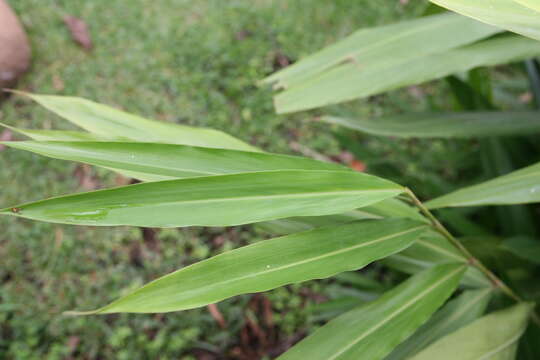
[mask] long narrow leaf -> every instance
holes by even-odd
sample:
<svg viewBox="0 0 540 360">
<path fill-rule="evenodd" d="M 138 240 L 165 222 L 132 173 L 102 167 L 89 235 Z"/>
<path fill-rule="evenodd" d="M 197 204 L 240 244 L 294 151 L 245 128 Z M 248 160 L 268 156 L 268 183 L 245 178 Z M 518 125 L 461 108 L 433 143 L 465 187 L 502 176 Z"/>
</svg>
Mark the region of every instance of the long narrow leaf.
<svg viewBox="0 0 540 360">
<path fill-rule="evenodd" d="M 429 0 L 438 5 L 488 24 L 494 25 L 526 36 L 540 41 L 540 6 L 536 0 L 476 0 L 472 1 L 468 0 Z"/>
<path fill-rule="evenodd" d="M 375 119 L 355 119 L 331 116 L 325 116 L 320 119 L 327 123 L 340 125 L 351 129 L 377 135 L 400 137 L 404 138 L 417 137 L 462 138 L 489 136 L 499 136 L 522 135 L 540 132 L 540 116 L 538 112 L 467 112 L 463 113 L 437 113 L 409 114 L 390 117 L 383 117 Z"/>
<path fill-rule="evenodd" d="M 144 183 L 114 189 L 97 191 L 59 197 L 16 206 L 0 210 L 0 214 L 17 216 L 32 219 L 60 223 L 101 226 L 128 225 L 151 227 L 206 226 L 229 226 L 296 216 L 314 216 L 341 213 L 397 196 L 403 192 L 403 188 L 395 183 L 366 174 L 350 171 L 300 171 L 290 170 L 233 174 Z"/>
<path fill-rule="evenodd" d="M 421 223 L 403 219 L 377 220 L 319 229 L 264 241 L 219 255 L 177 271 L 158 279 L 106 306 L 90 313 L 137 312 L 167 312 L 195 308 L 219 301 L 239 294 L 266 291 L 286 284 L 328 277 L 340 272 L 361 268 L 373 261 L 399 251 L 410 245 L 427 226 Z"/>
<path fill-rule="evenodd" d="M 392 352 L 385 360 L 403 360 L 407 359 L 435 341 L 467 325 L 483 315 L 493 291 L 489 288 L 477 290 L 469 290 L 465 292 L 457 298 L 448 302 L 443 308 L 436 313 L 409 338 L 398 346 Z"/>
<path fill-rule="evenodd" d="M 426 207 L 433 208 L 467 206 L 490 205 L 502 205 L 540 202 L 540 163 L 538 163 L 496 178 L 480 184 L 460 189 L 427 202 Z"/>
<path fill-rule="evenodd" d="M 109 139 L 121 137 L 144 142 L 166 142 L 176 144 L 250 151 L 260 151 L 254 147 L 223 132 L 214 129 L 200 128 L 150 120 L 104 105 L 80 98 L 74 97 L 44 95 L 16 92 L 29 97 L 56 114 L 96 135 Z"/>
<path fill-rule="evenodd" d="M 345 62 L 284 91 L 275 95 L 275 104 L 277 112 L 286 113 L 309 109 L 369 96 L 405 86 L 412 85 L 439 78 L 455 73 L 467 71 L 476 67 L 502 64 L 540 55 L 540 42 L 515 35 L 510 35 L 499 38 L 484 40 L 474 44 L 452 49 L 445 52 L 426 56 L 420 59 L 401 61 L 401 57 L 394 53 L 390 55 L 395 63 L 390 64 L 384 61 L 380 61 L 369 68 L 363 65 L 362 61 L 351 61 Z M 420 48 L 419 44 L 417 48 L 411 47 L 406 50 L 413 53 Z"/>
<path fill-rule="evenodd" d="M 25 129 L 13 127 L 2 123 L 0 125 L 13 131 L 14 132 L 24 135 L 32 139 L 40 141 L 102 141 L 108 139 L 109 141 L 112 140 L 110 137 L 106 138 L 91 133 L 80 131 L 49 130 L 43 130 Z M 121 138 L 117 138 L 116 140 L 124 140 Z"/>
<path fill-rule="evenodd" d="M 294 360 L 298 359 L 323 360 L 367 359 L 374 360 L 382 359 L 398 344 L 409 336 L 449 297 L 456 287 L 465 269 L 465 265 L 457 264 L 446 264 L 428 270 L 418 274 L 376 300 L 344 314 L 333 320 L 299 343 L 279 358 L 279 360 Z"/>
<path fill-rule="evenodd" d="M 59 159 L 76 161 L 104 167 L 144 174 L 142 180 L 148 181 L 214 175 L 273 170 L 336 170 L 349 171 L 349 169 L 335 163 L 328 163 L 300 157 L 232 150 L 198 147 L 170 144 L 127 142 L 61 142 L 57 141 L 49 142 L 15 141 L 17 142 L 2 142 L 2 144 L 12 147 Z"/>
<path fill-rule="evenodd" d="M 526 329 L 528 317 L 533 306 L 528 303 L 521 303 L 510 308 L 487 315 L 443 338 L 416 355 L 410 360 L 448 360 L 452 359 L 471 360 L 487 359 L 492 360 L 514 360 L 519 339 Z"/>
<path fill-rule="evenodd" d="M 379 65 L 395 66 L 397 62 L 403 62 L 428 55 L 445 51 L 449 49 L 476 41 L 499 32 L 498 29 L 452 13 L 444 13 L 377 27 L 359 30 L 342 40 L 264 79 L 262 83 L 275 83 L 275 87 L 287 89 L 299 85 L 308 79 L 317 77 L 332 68 L 337 67 L 349 62 L 354 62 L 367 71 Z M 410 51 L 413 47 L 416 51 Z"/>
</svg>

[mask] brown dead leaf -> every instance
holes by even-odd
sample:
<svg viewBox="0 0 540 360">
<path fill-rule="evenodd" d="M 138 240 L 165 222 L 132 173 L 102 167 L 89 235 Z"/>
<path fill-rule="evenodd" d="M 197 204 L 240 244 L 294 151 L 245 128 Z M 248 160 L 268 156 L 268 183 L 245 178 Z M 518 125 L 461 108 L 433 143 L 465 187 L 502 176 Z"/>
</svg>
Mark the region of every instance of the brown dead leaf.
<svg viewBox="0 0 540 360">
<path fill-rule="evenodd" d="M 73 16 L 69 15 L 64 17 L 64 22 L 68 28 L 72 36 L 73 40 L 83 48 L 88 51 L 92 49 L 93 45 L 89 31 L 86 23 L 82 20 Z"/>
<path fill-rule="evenodd" d="M 364 162 L 355 159 L 350 162 L 349 166 L 353 169 L 357 171 L 362 172 L 366 170 L 366 166 Z"/>
<path fill-rule="evenodd" d="M 13 134 L 11 130 L 7 129 L 4 129 L 0 135 L 0 141 L 11 141 L 13 137 Z M 0 151 L 4 150 L 7 147 L 4 145 L 0 144 Z"/>
<path fill-rule="evenodd" d="M 224 329 L 227 327 L 226 322 L 223 316 L 219 310 L 216 304 L 209 304 L 207 307 L 211 315 L 221 328 Z"/>
<path fill-rule="evenodd" d="M 92 175 L 92 168 L 87 164 L 79 164 L 74 171 L 74 176 L 78 179 L 79 185 L 83 188 L 87 190 L 93 190 L 99 188 L 99 182 L 96 177 Z"/>
</svg>

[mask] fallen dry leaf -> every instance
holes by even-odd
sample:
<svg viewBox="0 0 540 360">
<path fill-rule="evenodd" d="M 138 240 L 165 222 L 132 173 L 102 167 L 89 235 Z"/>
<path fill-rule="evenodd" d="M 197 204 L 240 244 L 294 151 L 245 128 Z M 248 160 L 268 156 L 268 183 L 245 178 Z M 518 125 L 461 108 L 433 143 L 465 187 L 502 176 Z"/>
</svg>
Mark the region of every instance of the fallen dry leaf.
<svg viewBox="0 0 540 360">
<path fill-rule="evenodd" d="M 226 322 L 223 316 L 219 310 L 216 304 L 209 304 L 207 307 L 211 315 L 223 330 L 224 329 L 226 328 Z"/>
<path fill-rule="evenodd" d="M 87 164 L 78 164 L 74 171 L 74 176 L 78 179 L 79 185 L 83 188 L 87 190 L 92 190 L 96 189 L 100 186 L 99 181 L 92 173 L 92 167 Z"/>
<path fill-rule="evenodd" d="M 1 133 L 0 134 L 0 141 L 10 141 L 12 140 L 12 136 L 13 134 L 11 130 L 7 129 L 6 129 Z M 4 145 L 0 144 L 0 151 L 4 150 L 7 147 Z"/>
<path fill-rule="evenodd" d="M 87 25 L 84 21 L 76 17 L 68 15 L 63 18 L 64 22 L 70 31 L 71 34 L 74 41 L 86 50 L 92 50 L 93 45 Z"/>
</svg>

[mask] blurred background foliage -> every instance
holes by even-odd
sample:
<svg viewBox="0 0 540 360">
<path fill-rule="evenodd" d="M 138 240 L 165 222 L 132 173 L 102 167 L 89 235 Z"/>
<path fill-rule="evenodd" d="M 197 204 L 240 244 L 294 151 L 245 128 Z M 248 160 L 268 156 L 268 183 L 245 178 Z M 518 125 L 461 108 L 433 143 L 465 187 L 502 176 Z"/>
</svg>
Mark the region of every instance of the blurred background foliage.
<svg viewBox="0 0 540 360">
<path fill-rule="evenodd" d="M 9 2 L 24 23 L 32 44 L 33 58 L 32 69 L 19 84 L 19 88 L 38 93 L 81 96 L 157 120 L 221 129 L 268 151 L 306 155 L 321 154 L 411 186 L 425 199 L 494 176 L 477 168 L 484 146 L 476 140 L 402 140 L 353 133 L 313 121 L 320 114 L 316 111 L 285 116 L 275 116 L 270 90 L 256 85 L 263 77 L 347 35 L 358 28 L 390 23 L 421 15 L 427 5 L 425 1 L 271 0 L 179 0 L 145 1 L 19 0 Z M 366 282 L 346 275 L 333 280 L 316 281 L 284 287 L 263 294 L 242 296 L 219 303 L 217 313 L 206 308 L 170 314 L 130 314 L 84 317 L 62 317 L 62 310 L 93 308 L 172 270 L 268 236 L 251 227 L 176 230 L 160 230 L 129 228 L 83 228 L 0 218 L 0 259 L 0 358 L 27 359 L 148 359 L 273 358 L 337 310 L 358 302 L 368 300 L 400 275 L 374 265 L 363 272 Z M 126 180 L 103 170 L 5 149 L 0 155 L 0 203 L 4 205 L 80 191 L 124 184 Z M 406 112 L 460 108 L 447 81 L 437 81 L 341 105 L 340 109 L 368 116 Z M 499 107 L 517 109 L 533 106 L 526 75 L 520 64 L 485 70 L 492 83 L 492 96 Z M 0 121 L 17 127 L 70 129 L 70 125 L 27 100 L 12 96 L 0 106 Z M 77 16 L 88 25 L 94 48 L 90 51 L 81 50 L 73 41 L 63 19 L 66 15 Z M 383 285 L 368 282 L 375 276 Z"/>
</svg>

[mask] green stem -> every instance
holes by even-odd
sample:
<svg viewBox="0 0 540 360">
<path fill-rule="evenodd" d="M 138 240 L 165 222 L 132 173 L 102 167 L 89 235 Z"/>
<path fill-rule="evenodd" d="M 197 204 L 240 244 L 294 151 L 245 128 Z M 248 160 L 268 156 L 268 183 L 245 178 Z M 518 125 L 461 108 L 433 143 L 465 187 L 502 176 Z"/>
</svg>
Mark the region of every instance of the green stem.
<svg viewBox="0 0 540 360">
<path fill-rule="evenodd" d="M 475 267 L 487 276 L 495 287 L 499 288 L 510 297 L 516 301 L 522 301 L 520 297 L 492 272 L 486 267 L 465 248 L 438 220 L 423 204 L 410 189 L 406 188 L 406 192 L 413 202 L 430 221 L 435 230 L 441 234 L 454 246 L 459 250 L 471 265 Z"/>
<path fill-rule="evenodd" d="M 471 265 L 475 267 L 487 276 L 487 277 L 492 283 L 494 287 L 499 289 L 511 298 L 518 302 L 522 302 L 524 300 L 518 295 L 499 278 L 484 265 L 467 250 L 460 241 L 455 238 L 438 220 L 423 204 L 409 188 L 406 188 L 406 192 L 416 207 L 418 207 L 423 214 L 430 220 L 434 229 L 441 234 L 453 245 L 459 250 Z M 540 318 L 533 311 L 532 316 L 534 321 L 540 326 Z"/>
</svg>

